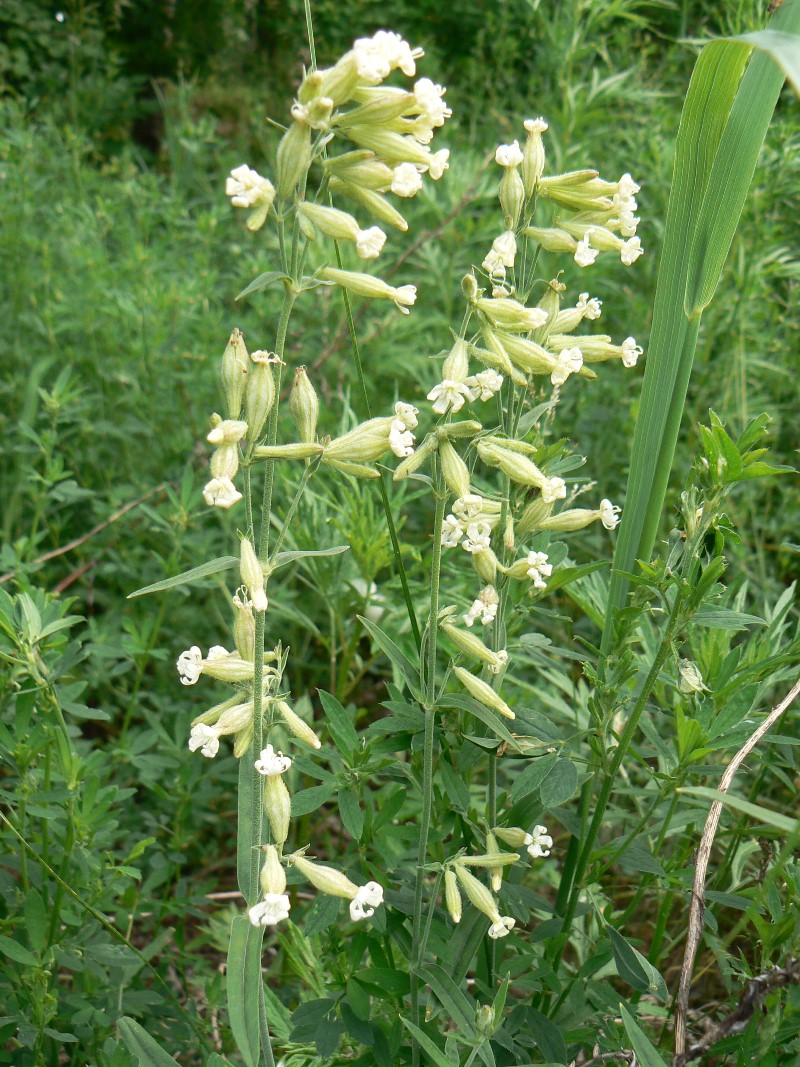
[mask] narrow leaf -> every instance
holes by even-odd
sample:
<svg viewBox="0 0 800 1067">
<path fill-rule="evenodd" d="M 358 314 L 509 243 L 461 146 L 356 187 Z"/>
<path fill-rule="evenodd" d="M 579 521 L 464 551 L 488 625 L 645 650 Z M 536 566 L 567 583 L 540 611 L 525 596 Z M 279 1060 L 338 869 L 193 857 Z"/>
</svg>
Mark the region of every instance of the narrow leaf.
<svg viewBox="0 0 800 1067">
<path fill-rule="evenodd" d="M 720 802 L 786 834 L 791 835 L 800 834 L 800 820 L 794 819 L 752 803 L 729 793 L 724 793 L 705 787 L 683 787 L 679 792 Z"/>
<path fill-rule="evenodd" d="M 120 1036 L 129 1052 L 137 1060 L 140 1067 L 176 1067 L 178 1061 L 168 1055 L 140 1024 L 130 1017 L 122 1017 L 117 1024 Z"/>
<path fill-rule="evenodd" d="M 239 564 L 239 558 L 234 556 L 222 556 L 175 576 L 141 588 L 128 595 L 128 599 L 166 590 L 179 586 L 193 583 L 203 578 L 230 568 Z"/>
<path fill-rule="evenodd" d="M 261 948 L 264 928 L 252 925 L 246 916 L 238 915 L 233 918 L 227 964 L 227 995 L 229 1019 L 233 1035 L 247 1067 L 258 1067 L 260 1055 L 259 1005 L 259 991 L 261 983 Z"/>
<path fill-rule="evenodd" d="M 294 550 L 279 552 L 273 557 L 270 558 L 270 566 L 273 571 L 301 559 L 320 557 L 329 557 L 339 555 L 349 550 L 349 545 L 344 545 L 340 546 L 333 546 L 327 549 L 311 550 Z"/>
<path fill-rule="evenodd" d="M 437 1067 L 453 1067 L 449 1060 L 430 1037 L 423 1030 L 407 1019 L 401 1017 L 401 1021 L 415 1038 L 424 1051 L 429 1055 L 433 1064 Z"/>
<path fill-rule="evenodd" d="M 419 700 L 420 697 L 419 671 L 405 655 L 388 635 L 375 624 L 363 616 L 358 616 L 359 620 L 374 640 L 401 674 L 409 688 L 410 692 Z"/>
<path fill-rule="evenodd" d="M 262 290 L 277 281 L 282 281 L 286 284 L 291 284 L 291 278 L 283 272 L 271 271 L 263 273 L 254 279 L 245 289 L 240 292 L 236 298 L 237 301 L 254 292 Z"/>
<path fill-rule="evenodd" d="M 620 1004 L 620 1013 L 633 1050 L 641 1067 L 665 1067 L 665 1062 L 627 1009 L 624 1004 Z"/>
</svg>

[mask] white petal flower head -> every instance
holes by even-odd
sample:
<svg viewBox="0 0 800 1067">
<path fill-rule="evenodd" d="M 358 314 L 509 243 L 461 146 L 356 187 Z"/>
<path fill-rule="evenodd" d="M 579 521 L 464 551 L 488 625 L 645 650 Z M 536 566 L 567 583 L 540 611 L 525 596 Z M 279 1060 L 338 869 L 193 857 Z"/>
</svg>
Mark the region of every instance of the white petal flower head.
<svg viewBox="0 0 800 1067">
<path fill-rule="evenodd" d="M 441 149 L 429 157 L 428 166 L 428 172 L 432 180 L 439 180 L 447 169 L 449 169 L 449 149 Z"/>
<path fill-rule="evenodd" d="M 265 927 L 277 925 L 280 921 L 288 919 L 290 910 L 290 902 L 287 894 L 267 893 L 264 899 L 249 909 L 248 915 L 252 925 Z"/>
<path fill-rule="evenodd" d="M 217 645 L 210 647 L 207 658 L 209 662 L 225 659 L 232 655 L 224 646 Z"/>
<path fill-rule="evenodd" d="M 469 386 L 464 382 L 455 381 L 450 379 L 445 379 L 431 390 L 427 396 L 428 400 L 432 401 L 433 411 L 438 414 L 445 414 L 450 408 L 455 414 L 461 409 L 470 395 Z"/>
<path fill-rule="evenodd" d="M 240 420 L 221 420 L 207 435 L 206 440 L 210 443 L 217 445 L 235 443 L 239 441 L 246 435 L 248 427 L 247 422 Z"/>
<path fill-rule="evenodd" d="M 637 344 L 633 337 L 627 337 L 622 344 L 622 359 L 623 365 L 627 368 L 631 368 L 636 366 L 638 359 L 643 353 L 643 348 Z"/>
<path fill-rule="evenodd" d="M 499 603 L 499 597 L 493 585 L 487 585 L 482 591 L 478 599 L 474 600 L 470 609 L 463 617 L 465 623 L 469 628 L 479 617 L 483 625 L 490 625 L 496 617 Z"/>
<path fill-rule="evenodd" d="M 359 230 L 356 241 L 356 250 L 359 257 L 366 260 L 373 259 L 378 257 L 386 241 L 386 235 L 378 226 L 373 226 L 366 230 Z"/>
<path fill-rule="evenodd" d="M 504 167 L 518 167 L 523 161 L 523 154 L 520 148 L 518 140 L 514 140 L 511 144 L 502 144 L 497 147 L 495 155 L 495 159 L 497 164 Z"/>
<path fill-rule="evenodd" d="M 427 78 L 422 78 L 415 83 L 414 90 L 417 104 L 424 117 L 435 127 L 442 127 L 446 119 L 452 116 L 452 110 L 446 106 L 443 99 L 446 89 Z"/>
<path fill-rule="evenodd" d="M 563 479 L 556 477 L 547 479 L 541 491 L 543 500 L 545 504 L 553 503 L 559 499 L 564 499 L 566 496 L 566 485 Z"/>
<path fill-rule="evenodd" d="M 271 182 L 246 165 L 242 165 L 232 170 L 226 181 L 225 194 L 230 197 L 232 205 L 236 207 L 249 208 L 255 207 L 268 200 L 271 205 L 275 192 Z"/>
<path fill-rule="evenodd" d="M 474 520 L 480 513 L 483 506 L 483 498 L 477 494 L 468 494 L 457 499 L 453 505 L 453 514 L 463 523 L 468 523 Z"/>
<path fill-rule="evenodd" d="M 406 428 L 404 423 L 401 419 L 397 419 L 392 422 L 389 435 L 389 445 L 393 453 L 400 458 L 405 458 L 413 454 L 414 450 L 414 436 L 412 432 Z"/>
<path fill-rule="evenodd" d="M 629 173 L 624 173 L 619 180 L 619 193 L 625 197 L 634 197 L 640 190 L 640 185 L 635 182 Z"/>
<path fill-rule="evenodd" d="M 541 825 L 537 825 L 533 827 L 531 835 L 531 841 L 526 843 L 528 852 L 531 858 L 548 857 L 553 844 L 553 840 L 551 836 L 547 834 L 546 826 Z"/>
<path fill-rule="evenodd" d="M 502 256 L 493 248 L 486 256 L 481 265 L 488 275 L 494 279 L 504 279 L 506 271 Z"/>
<path fill-rule="evenodd" d="M 261 774 L 267 777 L 276 777 L 282 775 L 291 767 L 292 761 L 290 757 L 284 756 L 282 752 L 275 752 L 272 745 L 268 744 L 261 752 L 260 759 L 256 761 L 254 765 L 256 770 Z"/>
<path fill-rule="evenodd" d="M 551 374 L 551 383 L 556 386 L 560 386 L 564 384 L 570 375 L 579 372 L 583 364 L 583 357 L 580 348 L 575 347 L 562 350 L 556 357 L 556 364 Z"/>
<path fill-rule="evenodd" d="M 503 264 L 506 268 L 510 268 L 514 266 L 515 257 L 517 252 L 517 244 L 515 235 L 513 230 L 507 230 L 493 241 L 493 250 L 501 257 Z"/>
<path fill-rule="evenodd" d="M 459 521 L 454 515 L 450 514 L 445 518 L 442 526 L 441 545 L 449 548 L 456 547 L 460 542 L 464 534 L 464 529 Z"/>
<path fill-rule="evenodd" d="M 414 163 L 402 163 L 394 169 L 391 187 L 391 192 L 401 197 L 408 198 L 415 196 L 422 188 L 422 178 Z"/>
<path fill-rule="evenodd" d="M 596 298 L 590 298 L 588 293 L 581 293 L 576 308 L 583 312 L 583 317 L 590 320 L 597 320 L 601 315 L 602 301 Z"/>
<path fill-rule="evenodd" d="M 393 32 L 380 30 L 371 38 L 362 38 L 355 41 L 353 51 L 359 78 L 369 84 L 376 85 L 385 79 L 394 69 L 399 68 L 410 78 L 416 73 L 415 59 L 422 55 L 421 50 L 412 50 L 406 41 Z"/>
<path fill-rule="evenodd" d="M 466 379 L 465 383 L 469 388 L 469 397 L 470 401 L 480 400 L 485 402 L 491 399 L 501 388 L 504 380 L 504 376 L 490 368 Z"/>
<path fill-rule="evenodd" d="M 412 430 L 416 428 L 418 424 L 417 417 L 419 413 L 418 409 L 410 404 L 399 401 L 395 404 L 395 414 L 397 419 L 401 421 L 406 429 Z"/>
<path fill-rule="evenodd" d="M 643 250 L 641 246 L 641 238 L 634 236 L 625 241 L 620 250 L 620 257 L 623 264 L 627 266 L 631 265 L 643 254 Z"/>
<path fill-rule="evenodd" d="M 213 758 L 217 753 L 219 749 L 219 737 L 217 731 L 211 727 L 202 723 L 193 726 L 188 744 L 190 751 L 195 751 L 200 747 L 202 755 L 209 758 Z"/>
<path fill-rule="evenodd" d="M 488 523 L 482 522 L 468 524 L 466 531 L 466 537 L 462 544 L 464 549 L 471 554 L 474 554 L 490 547 L 491 529 Z"/>
<path fill-rule="evenodd" d="M 189 649 L 181 653 L 177 661 L 177 667 L 182 685 L 192 685 L 196 683 L 202 673 L 202 654 L 199 646 L 193 646 Z"/>
<path fill-rule="evenodd" d="M 207 505 L 224 509 L 228 509 L 242 499 L 242 494 L 237 491 L 231 479 L 227 477 L 214 478 L 207 483 L 203 491 L 203 496 Z"/>
<path fill-rule="evenodd" d="M 383 902 L 384 894 L 383 888 L 376 882 L 371 881 L 359 888 L 355 896 L 350 903 L 350 913 L 352 921 L 358 921 L 371 917 L 379 905 Z"/>
<path fill-rule="evenodd" d="M 525 129 L 529 134 L 542 133 L 546 132 L 549 127 L 548 123 L 541 117 L 525 120 L 523 124 Z"/>
<path fill-rule="evenodd" d="M 526 561 L 528 566 L 527 576 L 533 581 L 535 588 L 546 589 L 546 583 L 545 579 L 551 576 L 553 568 L 552 565 L 547 562 L 548 558 L 547 554 L 542 552 L 532 552 L 527 555 Z"/>
<path fill-rule="evenodd" d="M 584 237 L 578 242 L 576 250 L 574 254 L 574 261 L 580 267 L 584 268 L 593 265 L 600 251 L 591 247 L 591 237 L 594 231 L 593 227 L 589 227 L 586 231 Z"/>
<path fill-rule="evenodd" d="M 635 210 L 635 207 L 620 210 L 619 215 L 620 233 L 622 237 L 629 238 L 635 236 L 638 225 L 641 219 L 634 214 Z"/>
<path fill-rule="evenodd" d="M 396 307 L 404 314 L 409 314 L 408 307 L 413 306 L 416 301 L 416 286 L 410 284 L 401 286 L 395 288 L 393 298 Z"/>
<path fill-rule="evenodd" d="M 507 936 L 510 931 L 515 925 L 515 920 L 510 917 L 504 917 L 500 916 L 497 921 L 492 924 L 488 932 L 488 936 L 494 940 Z"/>
<path fill-rule="evenodd" d="M 617 505 L 613 505 L 609 499 L 602 499 L 599 510 L 601 521 L 604 527 L 608 530 L 614 530 L 620 521 L 621 508 Z"/>
<path fill-rule="evenodd" d="M 503 649 L 494 653 L 493 662 L 488 665 L 490 672 L 494 674 L 499 674 L 506 666 L 509 660 L 509 656 L 507 650 Z"/>
</svg>

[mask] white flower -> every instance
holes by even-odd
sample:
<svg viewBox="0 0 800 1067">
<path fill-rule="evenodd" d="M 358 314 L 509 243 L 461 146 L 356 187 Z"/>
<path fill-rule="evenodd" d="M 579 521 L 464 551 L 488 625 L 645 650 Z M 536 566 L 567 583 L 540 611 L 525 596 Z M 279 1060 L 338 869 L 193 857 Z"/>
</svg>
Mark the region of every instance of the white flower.
<svg viewBox="0 0 800 1067">
<path fill-rule="evenodd" d="M 271 182 L 246 165 L 241 165 L 231 171 L 226 181 L 225 194 L 230 197 L 232 205 L 236 207 L 247 208 L 257 207 L 267 199 L 271 205 L 275 192 Z"/>
<path fill-rule="evenodd" d="M 203 495 L 206 505 L 227 509 L 231 507 L 242 499 L 242 494 L 237 491 L 231 479 L 227 477 L 211 479 L 204 488 Z"/>
<path fill-rule="evenodd" d="M 623 237 L 628 238 L 635 236 L 637 227 L 641 219 L 635 215 L 635 202 L 633 207 L 626 207 L 620 210 L 618 217 L 619 219 L 620 233 Z"/>
<path fill-rule="evenodd" d="M 614 530 L 620 521 L 619 516 L 621 513 L 621 509 L 618 505 L 613 505 L 609 499 L 602 499 L 599 510 L 601 521 L 604 527 L 608 530 Z"/>
<path fill-rule="evenodd" d="M 378 883 L 371 881 L 360 887 L 350 904 L 350 913 L 352 921 L 357 921 L 371 917 L 374 913 L 376 908 L 383 902 L 384 890 Z"/>
<path fill-rule="evenodd" d="M 594 263 L 600 251 L 592 248 L 590 243 L 592 235 L 594 231 L 593 227 L 588 227 L 583 238 L 578 242 L 576 250 L 574 254 L 574 260 L 577 265 L 583 268 L 590 266 Z"/>
<path fill-rule="evenodd" d="M 553 503 L 559 499 L 564 499 L 566 496 L 566 484 L 560 477 L 547 478 L 541 489 L 542 497 L 545 504 Z"/>
<path fill-rule="evenodd" d="M 182 684 L 187 685 L 192 685 L 196 683 L 202 673 L 202 654 L 199 646 L 193 646 L 189 649 L 181 653 L 177 661 L 177 667 Z"/>
<path fill-rule="evenodd" d="M 393 32 L 380 30 L 371 38 L 362 38 L 355 41 L 353 51 L 359 78 L 369 84 L 376 85 L 385 79 L 394 69 L 399 68 L 410 78 L 416 73 L 415 59 L 423 55 L 420 49 L 412 50 L 406 41 Z"/>
<path fill-rule="evenodd" d="M 577 304 L 576 309 L 583 312 L 583 317 L 590 320 L 597 320 L 601 315 L 601 311 L 602 301 L 596 298 L 590 298 L 588 293 L 581 293 Z"/>
<path fill-rule="evenodd" d="M 363 259 L 373 259 L 378 257 L 386 241 L 386 235 L 378 226 L 373 226 L 366 230 L 359 230 L 356 240 L 356 250 L 359 257 Z"/>
<path fill-rule="evenodd" d="M 407 308 L 414 305 L 416 300 L 416 286 L 412 285 L 405 285 L 395 288 L 392 297 L 396 307 L 404 314 L 409 314 Z"/>
<path fill-rule="evenodd" d="M 200 747 L 202 755 L 212 759 L 217 753 L 219 749 L 219 737 L 218 732 L 213 728 L 200 722 L 192 728 L 190 738 L 188 744 L 190 751 L 195 751 Z"/>
<path fill-rule="evenodd" d="M 643 254 L 643 250 L 641 246 L 641 239 L 634 236 L 623 243 L 620 249 L 620 257 L 623 264 L 627 266 L 631 265 Z"/>
<path fill-rule="evenodd" d="M 452 116 L 452 110 L 445 105 L 443 98 L 446 91 L 444 87 L 437 85 L 427 78 L 422 78 L 414 84 L 414 92 L 416 101 L 424 118 L 434 127 L 441 127 L 446 119 Z"/>
<path fill-rule="evenodd" d="M 517 140 L 514 140 L 510 145 L 506 144 L 502 144 L 497 147 L 495 155 L 496 163 L 504 167 L 514 167 L 519 166 L 522 162 L 524 157 Z"/>
<path fill-rule="evenodd" d="M 260 759 L 256 761 L 254 765 L 256 770 L 261 774 L 267 777 L 276 777 L 281 775 L 287 771 L 291 766 L 292 762 L 291 758 L 283 755 L 281 751 L 275 752 L 272 745 L 268 744 L 261 752 Z"/>
<path fill-rule="evenodd" d="M 264 350 L 258 350 L 251 353 L 250 358 L 252 362 L 267 364 L 279 364 L 285 367 L 285 362 L 275 353 Z"/>
<path fill-rule="evenodd" d="M 389 435 L 389 445 L 393 453 L 400 458 L 404 458 L 413 454 L 414 450 L 414 436 L 410 430 L 406 429 L 404 422 L 399 419 L 395 419 L 391 425 Z"/>
<path fill-rule="evenodd" d="M 283 920 L 288 919 L 290 908 L 289 896 L 285 894 L 267 893 L 262 901 L 250 908 L 248 913 L 251 924 L 255 926 L 274 926 Z"/>
<path fill-rule="evenodd" d="M 509 659 L 508 653 L 504 648 L 494 653 L 492 662 L 488 664 L 490 672 L 498 675 L 507 664 Z"/>
<path fill-rule="evenodd" d="M 417 416 L 419 412 L 417 408 L 410 404 L 399 401 L 395 403 L 395 414 L 397 419 L 401 421 L 406 429 L 412 430 L 416 428 L 418 424 Z"/>
<path fill-rule="evenodd" d="M 468 523 L 472 521 L 480 514 L 483 504 L 483 498 L 477 494 L 471 493 L 457 499 L 453 505 L 453 514 L 463 523 Z"/>
<path fill-rule="evenodd" d="M 549 127 L 548 123 L 541 117 L 525 120 L 523 124 L 525 129 L 529 134 L 542 133 L 546 131 Z"/>
<path fill-rule="evenodd" d="M 640 190 L 640 185 L 635 182 L 629 173 L 624 173 L 618 181 L 619 190 L 619 194 L 625 197 L 634 197 Z"/>
<path fill-rule="evenodd" d="M 634 337 L 627 337 L 622 344 L 622 360 L 623 364 L 627 369 L 636 366 L 638 358 L 643 354 L 643 348 L 636 344 Z"/>
<path fill-rule="evenodd" d="M 224 646 L 217 645 L 210 647 L 207 658 L 208 662 L 225 659 L 232 655 Z"/>
<path fill-rule="evenodd" d="M 445 170 L 449 169 L 449 149 L 443 149 L 429 156 L 428 167 L 428 171 L 432 180 L 439 180 L 442 176 Z"/>
<path fill-rule="evenodd" d="M 422 177 L 413 163 L 402 163 L 394 169 L 391 187 L 391 192 L 401 197 L 409 198 L 415 196 L 422 187 Z"/>
<path fill-rule="evenodd" d="M 488 275 L 493 278 L 504 279 L 505 277 L 506 269 L 501 255 L 493 248 L 486 256 L 481 265 Z"/>
<path fill-rule="evenodd" d="M 550 855 L 550 850 L 553 844 L 553 840 L 551 836 L 547 834 L 546 826 L 541 825 L 537 825 L 533 827 L 532 834 L 525 837 L 530 836 L 530 841 L 526 840 L 527 851 L 532 858 L 546 857 Z"/>
<path fill-rule="evenodd" d="M 527 572 L 527 576 L 533 580 L 535 588 L 542 589 L 546 589 L 546 583 L 544 579 L 551 576 L 553 568 L 552 565 L 547 562 L 548 558 L 547 554 L 542 552 L 530 552 L 527 556 L 526 560 L 528 567 Z"/>
<path fill-rule="evenodd" d="M 551 373 L 551 383 L 556 386 L 562 386 L 570 375 L 579 371 L 583 364 L 583 357 L 580 348 L 575 347 L 562 350 L 556 357 L 556 364 Z"/>
<path fill-rule="evenodd" d="M 495 940 L 506 936 L 515 925 L 515 920 L 510 917 L 503 917 L 498 914 L 498 918 L 491 926 L 488 932 L 488 936 Z"/>
<path fill-rule="evenodd" d="M 469 388 L 469 397 L 470 401 L 480 400 L 486 402 L 501 388 L 504 380 L 503 375 L 490 368 L 466 379 L 465 383 Z"/>
<path fill-rule="evenodd" d="M 241 440 L 247 434 L 248 426 L 246 422 L 239 420 L 221 420 L 207 435 L 206 440 L 210 443 L 217 445 L 235 443 Z"/>
<path fill-rule="evenodd" d="M 488 523 L 482 522 L 468 524 L 466 531 L 466 537 L 462 544 L 463 548 L 469 553 L 474 554 L 490 547 L 491 528 Z"/>
<path fill-rule="evenodd" d="M 460 542 L 464 534 L 464 528 L 452 513 L 445 518 L 442 526 L 441 541 L 441 546 L 449 548 L 456 547 Z"/>
<path fill-rule="evenodd" d="M 498 610 L 499 598 L 496 591 L 492 585 L 487 585 L 482 591 L 478 599 L 474 600 L 472 605 L 468 611 L 463 617 L 465 624 L 470 628 L 479 616 L 483 625 L 490 625 L 495 618 Z"/>
<path fill-rule="evenodd" d="M 494 240 L 492 248 L 494 252 L 501 257 L 503 265 L 507 268 L 513 267 L 517 250 L 517 243 L 513 230 L 507 230 Z"/>
<path fill-rule="evenodd" d="M 433 401 L 433 411 L 438 414 L 444 414 L 451 408 L 453 413 L 457 413 L 462 407 L 470 395 L 470 389 L 464 382 L 460 382 L 449 379 L 445 379 L 431 390 L 427 396 L 428 400 Z"/>
</svg>

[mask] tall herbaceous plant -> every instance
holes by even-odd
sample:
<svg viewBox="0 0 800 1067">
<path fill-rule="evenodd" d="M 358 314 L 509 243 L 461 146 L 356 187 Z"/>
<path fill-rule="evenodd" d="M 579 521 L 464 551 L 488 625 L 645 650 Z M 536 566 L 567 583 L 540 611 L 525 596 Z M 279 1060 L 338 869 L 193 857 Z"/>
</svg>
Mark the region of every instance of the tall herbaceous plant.
<svg viewBox="0 0 800 1067">
<path fill-rule="evenodd" d="M 621 510 L 590 483 L 564 477 L 582 462 L 567 451 L 557 410 L 562 389 L 593 381 L 601 363 L 623 376 L 643 352 L 632 336 L 616 339 L 596 331 L 602 301 L 588 291 L 570 293 L 559 278 L 541 274 L 541 249 L 587 268 L 617 258 L 630 267 L 642 253 L 636 218 L 638 185 L 629 174 L 607 181 L 593 169 L 548 173 L 545 119 L 527 119 L 517 141 L 496 147 L 500 209 L 493 246 L 462 278 L 463 312 L 450 338 L 431 339 L 431 356 L 448 347 L 420 394 L 394 401 L 393 382 L 384 383 L 384 410 L 332 440 L 318 433 L 319 385 L 286 352 L 302 350 L 302 315 L 314 315 L 322 286 L 340 289 L 349 313 L 351 299 L 393 302 L 399 314 L 411 315 L 418 294 L 412 278 L 393 286 L 368 269 L 380 258 L 389 230 L 407 233 L 402 204 L 461 164 L 433 142 L 451 115 L 443 88 L 416 71 L 422 52 L 388 31 L 356 43 L 332 68 L 308 73 L 299 88 L 271 177 L 242 164 L 227 178 L 226 193 L 256 240 L 271 227 L 277 235 L 278 258 L 249 289 L 283 286 L 281 314 L 253 344 L 234 328 L 220 365 L 225 411 L 211 416 L 207 505 L 228 511 L 237 554 L 197 569 L 204 574 L 236 564 L 240 582 L 230 601 L 232 631 L 205 652 L 193 644 L 177 658 L 181 683 L 209 685 L 210 705 L 187 730 L 188 749 L 209 760 L 229 743 L 240 762 L 237 855 L 243 913 L 233 920 L 227 982 L 232 1031 L 246 1063 L 273 1062 L 262 979 L 262 937 L 289 925 L 297 907 L 292 891 L 345 899 L 341 924 L 380 923 L 371 965 L 396 968 L 406 986 L 398 1014 L 363 1023 L 363 1042 L 374 1045 L 377 1063 L 433 1055 L 420 1001 L 420 986 L 442 975 L 441 938 L 431 939 L 432 919 L 442 907 L 467 959 L 482 957 L 487 1006 L 449 1044 L 467 1043 L 485 1061 L 488 1037 L 501 1024 L 506 988 L 500 940 L 524 936 L 529 912 L 516 892 L 500 903 L 506 886 L 543 877 L 510 870 L 551 857 L 552 836 L 509 799 L 506 759 L 548 751 L 523 717 L 531 686 L 507 650 L 532 604 L 585 570 L 569 564 L 567 543 L 554 539 L 599 524 L 613 532 Z M 364 619 L 371 641 L 391 659 L 399 687 L 390 687 L 394 707 L 415 718 L 413 750 L 399 752 L 419 840 L 411 880 L 383 869 L 378 856 L 331 856 L 324 840 L 298 839 L 292 813 L 292 764 L 298 753 L 320 751 L 322 729 L 296 714 L 285 680 L 290 652 L 270 618 L 270 600 L 281 601 L 281 581 L 294 557 L 283 548 L 302 494 L 319 479 L 378 479 L 391 463 L 395 483 L 411 478 L 427 492 L 434 526 L 425 544 L 426 604 L 418 624 L 416 591 L 407 592 L 405 637 Z M 435 849 L 430 848 L 435 766 L 452 781 L 463 738 L 470 737 L 470 805 L 456 827 L 445 835 L 437 813 Z M 295 433 L 279 440 L 279 405 L 286 388 Z M 365 269 L 342 268 L 349 245 Z M 342 717 L 342 706 L 328 698 L 325 713 Z M 393 529 L 391 484 L 384 497 Z M 297 467 L 300 477 L 283 478 L 289 464 Z"/>
</svg>

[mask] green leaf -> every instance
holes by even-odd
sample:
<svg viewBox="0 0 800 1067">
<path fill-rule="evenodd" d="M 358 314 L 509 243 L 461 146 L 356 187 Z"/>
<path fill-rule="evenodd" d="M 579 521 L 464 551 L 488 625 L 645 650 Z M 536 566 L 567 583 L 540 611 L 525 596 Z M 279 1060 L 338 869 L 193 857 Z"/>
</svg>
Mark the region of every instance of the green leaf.
<svg viewBox="0 0 800 1067">
<path fill-rule="evenodd" d="M 511 788 L 510 798 L 513 803 L 532 793 L 542 784 L 553 768 L 557 759 L 556 754 L 547 754 L 529 761 L 527 765 L 521 773 L 514 781 Z"/>
<path fill-rule="evenodd" d="M 24 907 L 25 926 L 31 946 L 40 955 L 46 947 L 49 924 L 49 920 L 41 894 L 35 889 L 31 889 L 26 897 Z"/>
<path fill-rule="evenodd" d="M 291 284 L 291 278 L 287 274 L 276 271 L 271 271 L 263 273 L 254 279 L 245 289 L 240 292 L 236 298 L 237 301 L 254 292 L 262 290 L 278 281 L 282 281 L 286 285 Z"/>
<path fill-rule="evenodd" d="M 350 758 L 357 752 L 360 746 L 357 732 L 351 720 L 351 715 L 334 696 L 320 689 L 319 695 L 326 717 L 327 724 L 336 747 L 343 756 Z"/>
<path fill-rule="evenodd" d="M 176 1067 L 178 1061 L 168 1055 L 140 1024 L 130 1017 L 122 1017 L 117 1024 L 120 1036 L 129 1052 L 138 1061 L 139 1067 Z"/>
<path fill-rule="evenodd" d="M 619 976 L 634 989 L 640 992 L 654 994 L 664 1003 L 669 996 L 665 981 L 655 967 L 614 928 L 608 924 L 606 931 L 612 947 Z"/>
<path fill-rule="evenodd" d="M 127 598 L 130 599 L 156 592 L 164 591 L 179 586 L 193 583 L 201 579 L 228 569 L 239 564 L 239 558 L 234 556 L 222 556 L 168 579 L 163 580 L 141 588 L 129 594 Z"/>
<path fill-rule="evenodd" d="M 665 1062 L 622 1002 L 620 1003 L 620 1013 L 631 1045 L 641 1067 L 665 1067 Z"/>
<path fill-rule="evenodd" d="M 567 1048 L 563 1037 L 558 1027 L 554 1022 L 532 1007 L 528 1007 L 525 1014 L 529 1030 L 542 1055 L 548 1059 L 560 1063 L 567 1063 Z"/>
<path fill-rule="evenodd" d="M 425 967 L 420 967 L 417 972 L 424 982 L 429 986 L 458 1028 L 464 1035 L 472 1037 L 475 1033 L 474 1023 L 476 1006 L 459 987 L 444 969 L 436 965 L 432 965 Z"/>
<path fill-rule="evenodd" d="M 329 557 L 340 555 L 349 550 L 348 544 L 341 546 L 334 546 L 326 549 L 312 550 L 297 550 L 283 551 L 270 558 L 270 566 L 273 571 L 297 561 L 306 558 Z"/>
<path fill-rule="evenodd" d="M 503 740 L 517 752 L 521 751 L 519 744 L 505 725 L 505 720 L 501 718 L 499 714 L 486 708 L 476 700 L 470 696 L 459 694 L 446 693 L 437 701 L 435 708 L 447 707 L 465 711 L 481 721 L 499 738 Z"/>
<path fill-rule="evenodd" d="M 762 823 L 772 827 L 792 836 L 800 834 L 800 820 L 794 819 L 752 803 L 729 793 L 722 793 L 716 790 L 705 787 L 682 787 L 678 792 L 704 798 L 713 801 L 720 801 L 725 805 L 748 815 Z"/>
<path fill-rule="evenodd" d="M 352 790 L 345 788 L 340 788 L 337 796 L 339 809 L 344 828 L 354 841 L 360 841 L 363 833 L 364 825 L 364 815 Z"/>
<path fill-rule="evenodd" d="M 42 962 L 26 948 L 18 942 L 4 935 L 0 935 L 0 953 L 12 960 L 25 966 L 34 967 L 40 967 Z"/>
<path fill-rule="evenodd" d="M 412 695 L 417 699 L 421 699 L 421 694 L 418 670 L 399 648 L 392 639 L 387 636 L 377 625 L 364 617 L 358 616 L 359 620 L 376 643 L 387 656 L 393 665 L 403 677 Z"/>
<path fill-rule="evenodd" d="M 570 760 L 559 758 L 543 782 L 540 788 L 540 795 L 543 806 L 548 810 L 562 805 L 573 796 L 578 787 L 578 777 L 576 769 Z"/>
<path fill-rule="evenodd" d="M 416 1039 L 421 1048 L 429 1055 L 433 1064 L 437 1067 L 453 1067 L 449 1060 L 442 1051 L 428 1035 L 428 1034 L 409 1020 L 401 1017 L 401 1022 Z"/>
<path fill-rule="evenodd" d="M 707 628 L 734 631 L 742 630 L 751 625 L 766 626 L 765 620 L 757 616 L 725 608 L 707 607 L 701 607 L 692 617 L 693 623 Z"/>
<path fill-rule="evenodd" d="M 326 783 L 303 790 L 291 795 L 291 813 L 295 818 L 315 811 L 330 799 L 334 792 L 333 784 Z"/>
<path fill-rule="evenodd" d="M 251 925 L 247 916 L 237 915 L 232 920 L 230 940 L 227 962 L 227 996 L 229 1020 L 233 1035 L 247 1067 L 258 1067 L 260 1057 L 259 992 L 261 985 L 261 950 L 264 928 Z"/>
</svg>

